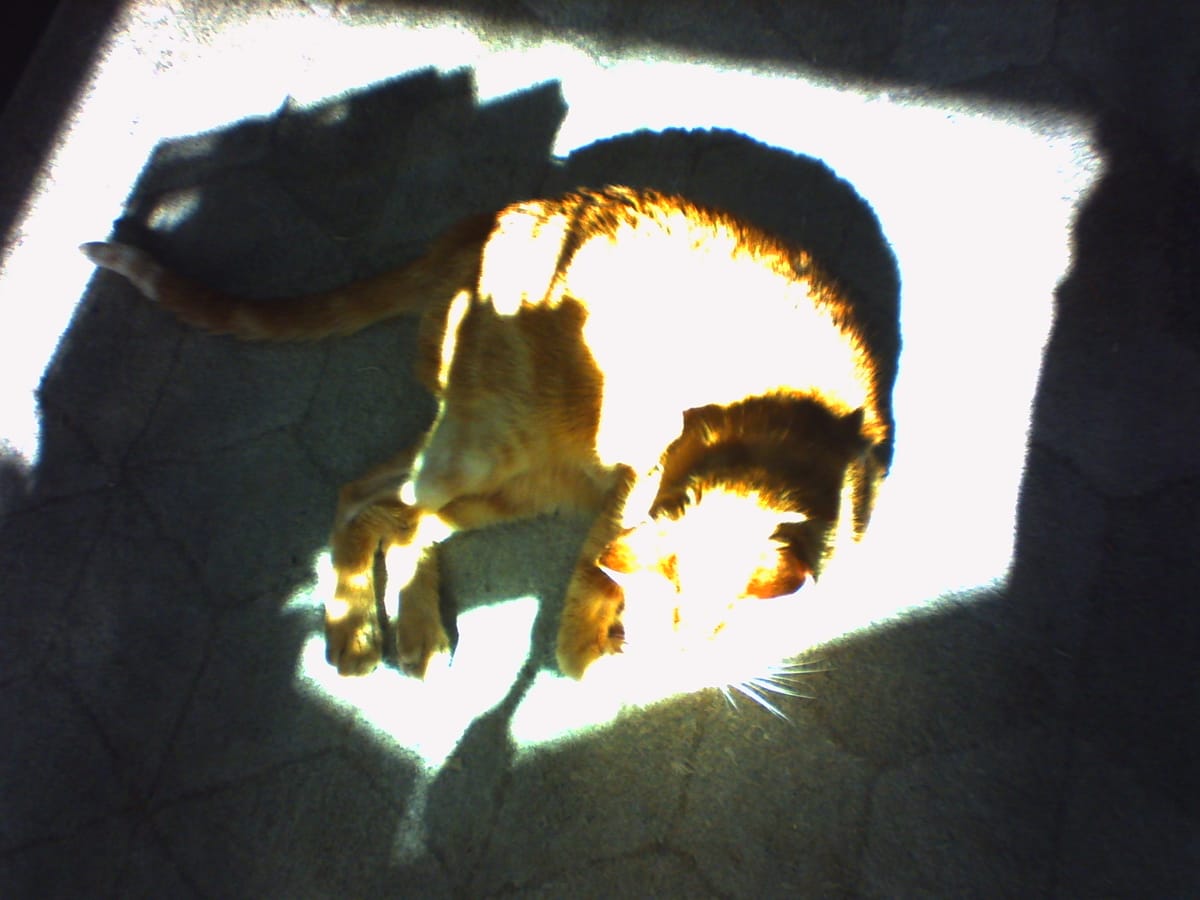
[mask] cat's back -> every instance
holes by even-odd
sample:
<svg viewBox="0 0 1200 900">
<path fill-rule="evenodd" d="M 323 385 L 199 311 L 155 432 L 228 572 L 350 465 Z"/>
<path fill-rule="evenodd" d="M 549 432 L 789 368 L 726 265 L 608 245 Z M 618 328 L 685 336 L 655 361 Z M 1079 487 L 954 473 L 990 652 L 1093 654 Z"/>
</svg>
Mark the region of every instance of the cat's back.
<svg viewBox="0 0 1200 900">
<path fill-rule="evenodd" d="M 818 392 L 853 410 L 864 403 L 869 389 L 870 362 L 837 289 L 803 252 L 725 213 L 665 194 L 619 188 L 583 195 L 574 236 L 567 228 L 556 291 L 582 300 L 589 310 L 584 337 L 606 380 L 606 393 L 629 397 L 652 388 L 668 404 L 682 409 L 709 403 L 724 403 L 779 389 Z"/>
<path fill-rule="evenodd" d="M 679 427 L 679 413 L 695 406 L 736 402 L 748 396 L 780 391 L 813 393 L 846 412 L 868 404 L 871 362 L 835 287 L 801 251 L 728 214 L 655 191 L 608 187 L 517 204 L 501 212 L 483 252 L 479 289 L 502 321 L 520 322 L 522 310 L 568 307 L 583 309 L 580 338 L 604 381 L 597 444 L 602 457 L 627 458 L 629 434 L 642 434 L 648 454 L 656 454 Z"/>
</svg>

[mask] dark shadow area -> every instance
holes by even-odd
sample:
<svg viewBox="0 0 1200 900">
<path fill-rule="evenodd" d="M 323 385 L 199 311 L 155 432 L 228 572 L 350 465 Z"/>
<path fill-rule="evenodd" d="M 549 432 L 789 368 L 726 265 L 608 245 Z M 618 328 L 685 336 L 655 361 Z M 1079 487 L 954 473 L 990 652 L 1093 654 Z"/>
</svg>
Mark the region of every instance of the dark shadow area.
<svg viewBox="0 0 1200 900">
<path fill-rule="evenodd" d="M 3 51 L 3 58 L 0 62 L 0 110 L 1 114 L 53 16 L 57 4 L 52 0 L 29 9 L 26 15 L 9 17 L 5 34 L 0 43 L 0 47 Z"/>
<path fill-rule="evenodd" d="M 5 51 L 0 66 L 0 121 L 14 127 L 19 120 L 22 140 L 18 147 L 6 142 L 6 153 L 0 171 L 0 233 L 7 238 L 28 197 L 28 191 L 80 88 L 79 75 L 88 69 L 122 0 L 61 0 L 57 2 L 33 4 L 6 17 L 0 48 Z M 64 25 L 49 27 L 57 14 Z M 21 78 L 27 72 L 36 73 L 36 77 Z"/>
</svg>

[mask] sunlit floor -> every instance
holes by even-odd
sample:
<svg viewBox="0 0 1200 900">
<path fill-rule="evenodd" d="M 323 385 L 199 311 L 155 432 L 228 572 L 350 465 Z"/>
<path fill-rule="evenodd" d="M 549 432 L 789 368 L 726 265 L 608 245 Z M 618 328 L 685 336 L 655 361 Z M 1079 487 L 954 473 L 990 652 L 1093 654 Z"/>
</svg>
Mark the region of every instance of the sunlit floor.
<svg viewBox="0 0 1200 900">
<path fill-rule="evenodd" d="M 386 667 L 363 679 L 339 679 L 326 663 L 317 624 L 329 577 L 326 553 L 313 556 L 308 582 L 275 601 L 312 626 L 295 661 L 292 684 L 298 695 L 349 720 L 421 771 L 404 812 L 409 843 L 397 850 L 396 865 L 422 858 L 426 796 L 474 722 L 509 700 L 508 733 L 517 767 L 528 754 L 593 737 L 627 712 L 699 689 L 750 683 L 782 664 L 783 684 L 804 693 L 804 678 L 786 676 L 788 658 L 821 666 L 822 644 L 906 617 L 1004 589 L 1012 562 L 1019 494 L 1026 471 L 1033 404 L 1054 319 L 1054 292 L 1072 266 L 1072 225 L 1103 168 L 1090 119 L 1071 110 L 920 97 L 902 89 L 821 76 L 805 66 L 761 65 L 691 53 L 484 25 L 462 14 L 395 12 L 353 25 L 321 4 L 208 18 L 180 5 L 130 2 L 112 27 L 34 184 L 27 214 L 9 235 L 0 258 L 0 296 L 7 307 L 36 296 L 0 333 L 0 447 L 39 489 L 43 428 L 35 392 L 94 274 L 75 246 L 109 235 L 148 159 L 167 140 L 222 131 L 235 122 L 276 116 L 285 104 L 336 126 L 348 100 L 388 80 L 428 70 L 469 75 L 480 108 L 553 82 L 566 107 L 551 150 L 560 161 L 599 140 L 643 130 L 728 128 L 775 148 L 822 161 L 869 203 L 899 265 L 902 349 L 895 392 L 896 456 L 866 541 L 846 554 L 800 605 L 765 611 L 758 639 L 747 651 L 706 659 L 614 658 L 581 685 L 545 669 L 528 674 L 540 611 L 553 610 L 556 597 L 519 593 L 459 611 L 457 655 L 422 684 Z M 148 223 L 167 240 L 194 212 L 184 191 Z M 756 709 L 755 698 L 731 689 L 732 703 Z M 202 140 L 187 142 L 188 153 L 203 153 Z"/>
</svg>

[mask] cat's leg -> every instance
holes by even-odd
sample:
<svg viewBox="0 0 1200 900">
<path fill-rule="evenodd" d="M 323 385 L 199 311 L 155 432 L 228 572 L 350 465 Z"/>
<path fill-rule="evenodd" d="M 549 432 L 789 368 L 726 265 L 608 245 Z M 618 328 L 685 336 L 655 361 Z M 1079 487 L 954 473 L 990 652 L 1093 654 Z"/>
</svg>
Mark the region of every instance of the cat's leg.
<svg viewBox="0 0 1200 900">
<path fill-rule="evenodd" d="M 399 586 L 401 601 L 396 627 L 398 660 L 407 673 L 422 677 L 433 655 L 449 651 L 450 643 L 441 620 L 437 544 L 454 530 L 431 514 L 408 505 L 392 495 L 359 507 L 352 517 L 335 528 L 332 544 L 337 585 L 334 596 L 326 604 L 327 659 L 344 675 L 364 674 L 374 669 L 382 657 L 383 630 L 378 618 L 374 571 L 376 551 L 383 550 L 389 583 Z M 360 504 L 361 485 L 355 483 L 342 490 L 346 504 Z"/>
<path fill-rule="evenodd" d="M 522 475 L 517 475 L 489 492 L 456 497 L 434 513 L 420 513 L 395 498 L 387 502 L 395 505 L 400 513 L 407 510 L 409 516 L 418 516 L 419 520 L 413 528 L 398 532 L 395 540 L 384 540 L 386 567 L 390 579 L 405 579 L 396 630 L 396 645 L 399 662 L 408 674 L 422 677 L 434 655 L 449 651 L 449 640 L 444 629 L 440 612 L 439 572 L 436 555 L 437 543 L 452 532 L 476 529 L 537 516 L 558 507 L 593 511 L 596 491 L 584 475 L 569 496 L 563 491 L 531 490 Z"/>
<path fill-rule="evenodd" d="M 407 674 L 423 679 L 433 656 L 450 653 L 450 640 L 443 624 L 440 608 L 440 576 L 438 558 L 438 542 L 454 531 L 434 514 L 419 511 L 396 500 L 395 504 L 409 515 L 419 519 L 415 527 L 384 541 L 385 566 L 390 582 L 400 585 L 400 606 L 395 628 L 395 643 L 398 662 Z"/>
<path fill-rule="evenodd" d="M 373 670 L 381 658 L 382 636 L 378 619 L 373 572 L 375 554 L 380 542 L 381 534 L 374 516 L 365 515 L 354 518 L 347 526 L 334 530 L 331 553 L 336 576 L 335 593 L 325 603 L 326 656 L 329 663 L 335 666 L 341 675 L 361 675 Z"/>
<path fill-rule="evenodd" d="M 572 576 L 563 607 L 557 641 L 557 661 L 562 673 L 576 679 L 581 678 L 588 667 L 602 655 L 620 652 L 625 640 L 620 616 L 624 610 L 624 597 L 621 588 L 596 566 L 594 560 L 586 561 L 581 559 Z"/>
<path fill-rule="evenodd" d="M 415 531 L 418 517 L 396 499 L 396 493 L 411 467 L 414 450 L 407 450 L 341 488 L 331 539 L 331 555 L 336 578 L 335 594 L 325 602 L 326 656 L 342 675 L 365 674 L 373 670 L 382 657 L 383 635 L 378 616 L 374 570 L 376 553 L 381 549 L 410 540 Z"/>
<path fill-rule="evenodd" d="M 598 567 L 597 560 L 606 548 L 622 531 L 622 512 L 636 477 L 632 469 L 618 467 L 616 481 L 587 537 L 569 583 L 561 615 L 557 641 L 557 658 L 560 670 L 569 677 L 580 678 L 591 664 L 602 655 L 620 652 L 625 640 L 620 617 L 624 610 L 624 596 L 621 588 Z"/>
</svg>

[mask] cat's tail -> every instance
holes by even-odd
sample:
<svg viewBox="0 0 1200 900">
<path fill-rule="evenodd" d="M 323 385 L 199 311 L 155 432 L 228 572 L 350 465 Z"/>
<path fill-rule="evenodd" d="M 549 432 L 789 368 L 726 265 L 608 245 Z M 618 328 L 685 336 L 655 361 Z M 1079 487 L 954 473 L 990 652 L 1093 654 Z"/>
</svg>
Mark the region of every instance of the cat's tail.
<svg viewBox="0 0 1200 900">
<path fill-rule="evenodd" d="M 119 273 L 133 283 L 146 297 L 163 305 L 184 322 L 208 332 L 261 341 L 301 341 L 351 334 L 379 321 L 407 314 L 419 314 L 449 302 L 458 291 L 476 286 L 482 249 L 496 218 L 490 215 L 464 221 L 437 240 L 426 254 L 405 267 L 332 290 L 285 298 L 251 299 L 237 297 L 197 284 L 167 269 L 146 252 L 125 244 L 110 242 L 90 242 L 79 248 L 95 265 Z"/>
</svg>

